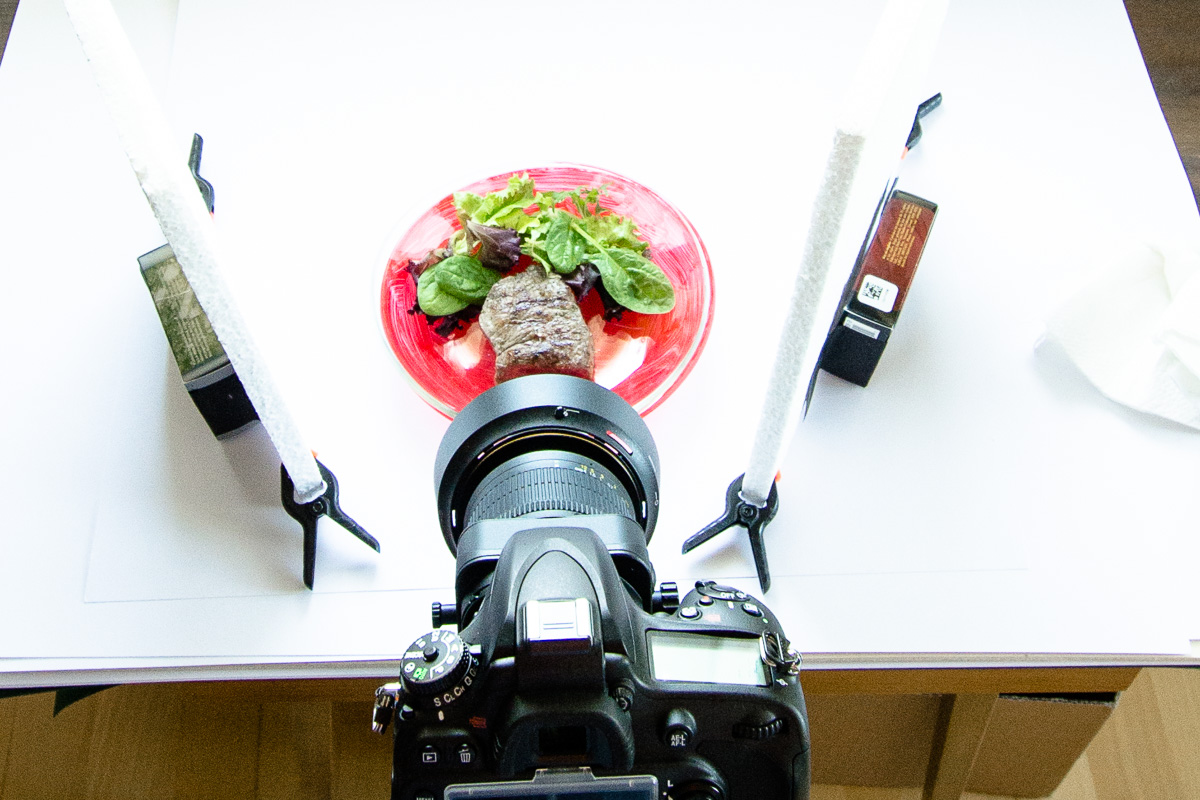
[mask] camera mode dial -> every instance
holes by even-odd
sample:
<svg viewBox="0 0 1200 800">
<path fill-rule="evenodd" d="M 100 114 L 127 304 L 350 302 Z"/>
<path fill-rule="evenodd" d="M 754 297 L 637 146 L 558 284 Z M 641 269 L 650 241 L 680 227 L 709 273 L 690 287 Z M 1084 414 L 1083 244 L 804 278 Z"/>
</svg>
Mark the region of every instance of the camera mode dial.
<svg viewBox="0 0 1200 800">
<path fill-rule="evenodd" d="M 401 662 L 401 682 L 410 697 L 420 705 L 440 709 L 460 698 L 474 682 L 477 666 L 468 646 L 457 633 L 440 629 L 420 637 L 406 651 Z"/>
</svg>

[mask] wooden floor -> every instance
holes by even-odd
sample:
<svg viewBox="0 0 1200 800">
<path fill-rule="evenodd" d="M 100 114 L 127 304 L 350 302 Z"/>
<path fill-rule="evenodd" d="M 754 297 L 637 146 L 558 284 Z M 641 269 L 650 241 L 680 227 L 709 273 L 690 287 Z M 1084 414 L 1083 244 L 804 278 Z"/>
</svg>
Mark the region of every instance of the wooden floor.
<svg viewBox="0 0 1200 800">
<path fill-rule="evenodd" d="M 140 689 L 120 687 L 89 698 L 52 717 L 52 694 L 0 700 L 0 800 L 135 798 L 386 798 L 390 763 L 387 741 L 367 733 L 368 703 L 259 701 L 182 695 L 171 687 Z M 1057 800 L 1200 800 L 1200 670 L 1145 670 L 1122 697 L 1117 709 L 1053 796 Z M 1196 195 L 1200 199 L 1200 0 L 1125 0 L 1152 80 Z M 920 789 L 875 789 L 816 786 L 813 800 L 920 800 Z M 17 1 L 0 0 L 0 59 Z"/>
<path fill-rule="evenodd" d="M 1143 670 L 1128 691 L 1122 694 L 1117 708 L 1059 787 L 1051 796 L 1055 800 L 1194 800 L 1200 797 L 1200 669 L 1177 670 Z M 812 800 L 922 800 L 922 789 L 892 789 L 814 786 Z M 963 800 L 996 800 L 989 796 L 968 793 Z"/>
<path fill-rule="evenodd" d="M 14 14 L 17 7 L 17 0 L 0 0 L 0 61 L 2 61 L 4 49 L 8 38 Z"/>
<path fill-rule="evenodd" d="M 188 800 L 195 798 L 262 800 L 379 799 L 388 797 L 391 739 L 369 733 L 371 685 L 363 681 L 361 702 L 252 696 L 253 686 L 239 683 L 231 692 L 162 685 L 117 687 L 85 699 L 54 716 L 52 693 L 0 700 L 0 800 L 125 800 Z M 1144 670 L 1120 699 L 1116 709 L 1052 797 L 1056 800 L 1186 800 L 1200 797 L 1200 669 Z M 812 800 L 921 800 L 921 790 L 815 786 Z"/>
<path fill-rule="evenodd" d="M 1194 195 L 1200 200 L 1200 3 L 1195 0 L 1124 0 L 1155 90 L 1191 183 Z"/>
</svg>

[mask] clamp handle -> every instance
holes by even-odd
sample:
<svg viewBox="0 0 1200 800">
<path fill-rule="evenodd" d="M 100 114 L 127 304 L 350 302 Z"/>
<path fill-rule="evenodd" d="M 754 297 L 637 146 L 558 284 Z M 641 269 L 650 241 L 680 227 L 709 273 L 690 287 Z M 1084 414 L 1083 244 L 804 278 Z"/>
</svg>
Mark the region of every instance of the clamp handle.
<svg viewBox="0 0 1200 800">
<path fill-rule="evenodd" d="M 744 474 L 734 480 L 729 486 L 726 493 L 726 506 L 723 515 L 686 540 L 681 551 L 687 553 L 731 527 L 739 526 L 747 529 L 754 558 L 759 584 L 764 593 L 769 590 L 771 581 L 763 534 L 765 528 L 778 511 L 778 490 L 773 481 L 765 506 L 759 507 L 744 500 L 741 495 Z"/>
<path fill-rule="evenodd" d="M 341 509 L 338 497 L 338 482 L 332 472 L 318 460 L 317 465 L 326 487 L 323 493 L 307 503 L 300 503 L 295 500 L 294 484 L 285 467 L 281 465 L 281 501 L 286 512 L 300 523 L 304 532 L 304 584 L 311 590 L 314 582 L 317 533 L 317 524 L 320 517 L 325 515 L 379 553 L 380 543 Z"/>
<path fill-rule="evenodd" d="M 214 190 L 213 185 L 199 174 L 200 163 L 203 146 L 203 140 L 199 133 L 194 133 L 188 160 L 189 169 L 201 193 L 210 214 L 214 212 Z"/>
<path fill-rule="evenodd" d="M 911 129 L 906 141 L 905 148 L 910 149 L 920 140 L 923 134 L 921 120 L 940 105 L 942 101 L 942 95 L 940 92 L 924 101 L 919 104 Z"/>
</svg>

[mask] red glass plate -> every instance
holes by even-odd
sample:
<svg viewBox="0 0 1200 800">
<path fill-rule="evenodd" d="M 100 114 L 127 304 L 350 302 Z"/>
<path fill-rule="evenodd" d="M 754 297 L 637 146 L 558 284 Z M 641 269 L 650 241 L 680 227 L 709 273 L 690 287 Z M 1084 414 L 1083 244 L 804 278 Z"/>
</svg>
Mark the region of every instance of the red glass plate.
<svg viewBox="0 0 1200 800">
<path fill-rule="evenodd" d="M 575 165 L 553 165 L 503 173 L 476 182 L 461 189 L 481 194 L 504 188 L 512 174 L 529 173 L 540 191 L 563 191 L 605 185 L 601 206 L 634 220 L 640 236 L 648 242 L 651 258 L 671 280 L 677 300 L 671 313 L 652 315 L 626 311 L 619 320 L 603 321 L 601 299 L 593 292 L 584 297 L 580 308 L 594 336 L 596 382 L 613 390 L 643 415 L 661 403 L 687 376 L 703 349 L 712 322 L 713 284 L 709 257 L 697 232 L 684 215 L 651 190 L 623 176 L 600 169 Z M 458 225 L 450 194 L 420 214 L 389 247 L 381 285 L 380 305 L 384 335 L 417 394 L 450 418 L 481 393 L 494 386 L 494 352 L 476 321 L 446 337 L 438 336 L 422 314 L 410 312 L 416 302 L 416 284 L 404 266 L 445 243 Z"/>
</svg>

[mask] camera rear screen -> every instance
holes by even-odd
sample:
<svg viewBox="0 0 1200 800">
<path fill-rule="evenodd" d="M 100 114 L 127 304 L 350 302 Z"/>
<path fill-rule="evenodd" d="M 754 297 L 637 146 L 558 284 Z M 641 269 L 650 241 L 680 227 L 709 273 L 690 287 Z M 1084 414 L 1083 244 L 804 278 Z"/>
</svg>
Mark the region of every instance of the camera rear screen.
<svg viewBox="0 0 1200 800">
<path fill-rule="evenodd" d="M 739 638 L 650 630 L 647 634 L 654 679 L 661 681 L 675 681 L 767 686 L 770 682 L 761 657 L 759 639 Z"/>
</svg>

